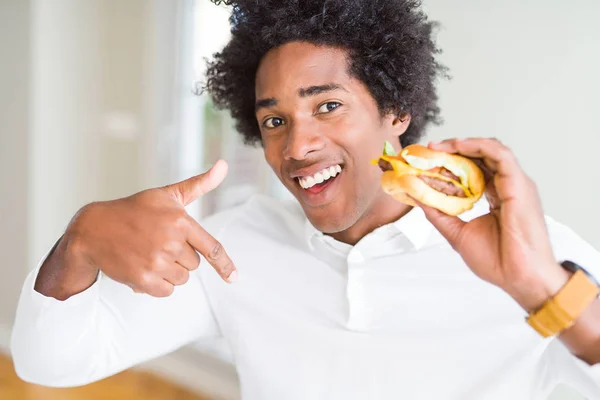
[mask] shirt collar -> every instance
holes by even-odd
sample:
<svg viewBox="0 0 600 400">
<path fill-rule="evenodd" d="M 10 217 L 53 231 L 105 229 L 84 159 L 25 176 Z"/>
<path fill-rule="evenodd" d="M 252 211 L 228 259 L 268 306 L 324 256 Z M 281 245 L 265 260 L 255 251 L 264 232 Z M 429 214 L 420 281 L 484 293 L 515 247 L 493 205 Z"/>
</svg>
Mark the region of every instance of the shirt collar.
<svg viewBox="0 0 600 400">
<path fill-rule="evenodd" d="M 421 249 L 427 242 L 434 228 L 432 224 L 428 221 L 422 209 L 414 206 L 407 214 L 395 221 L 377 228 L 368 235 L 383 236 L 387 238 L 399 233 L 405 236 L 415 248 L 417 250 Z M 305 220 L 305 238 L 310 248 L 314 250 L 312 240 L 316 239 L 335 241 L 333 238 L 317 230 L 306 217 Z M 342 247 L 351 247 L 351 246 L 341 243 Z"/>
</svg>

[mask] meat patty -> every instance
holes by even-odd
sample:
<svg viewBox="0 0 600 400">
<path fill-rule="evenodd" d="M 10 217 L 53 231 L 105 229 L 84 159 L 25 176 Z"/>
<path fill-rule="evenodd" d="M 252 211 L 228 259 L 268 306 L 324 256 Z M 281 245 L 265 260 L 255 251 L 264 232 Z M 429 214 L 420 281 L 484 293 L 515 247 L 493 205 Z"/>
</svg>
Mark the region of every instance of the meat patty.
<svg viewBox="0 0 600 400">
<path fill-rule="evenodd" d="M 425 176 L 419 176 L 419 179 L 423 180 L 425 183 L 434 189 L 443 193 L 450 196 L 462 197 L 466 197 L 466 194 L 463 189 L 455 185 L 451 182 L 448 182 L 437 178 Z"/>
<path fill-rule="evenodd" d="M 458 182 L 460 182 L 460 180 L 457 176 L 447 169 L 443 167 L 438 167 L 427 170 L 430 172 L 437 173 L 441 175 L 454 180 Z"/>
<path fill-rule="evenodd" d="M 466 197 L 466 194 L 463 189 L 455 185 L 451 182 L 449 182 L 436 178 L 425 176 L 419 176 L 420 179 L 434 189 L 450 196 L 462 197 Z M 443 167 L 435 167 L 437 168 L 430 169 L 429 172 L 437 173 L 443 176 L 451 179 L 460 182 L 460 179 L 450 171 Z M 379 159 L 378 164 L 382 171 L 386 171 L 393 170 L 391 163 L 382 159 Z"/>
</svg>

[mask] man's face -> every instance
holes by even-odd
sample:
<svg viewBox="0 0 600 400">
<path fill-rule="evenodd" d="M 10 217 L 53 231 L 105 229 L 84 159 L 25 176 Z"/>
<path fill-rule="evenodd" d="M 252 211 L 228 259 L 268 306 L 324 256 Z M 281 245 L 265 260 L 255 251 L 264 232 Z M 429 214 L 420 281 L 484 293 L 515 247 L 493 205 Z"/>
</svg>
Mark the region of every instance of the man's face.
<svg viewBox="0 0 600 400">
<path fill-rule="evenodd" d="M 266 160 L 282 182 L 298 200 L 311 223 L 319 230 L 326 233 L 344 232 L 366 216 L 376 219 L 378 208 L 388 205 L 390 197 L 383 192 L 380 186 L 381 170 L 369 162 L 380 155 L 385 140 L 398 144 L 398 137 L 408 126 L 391 115 L 381 117 L 376 103 L 363 83 L 349 75 L 347 54 L 344 50 L 301 42 L 292 42 L 271 50 L 263 57 L 256 76 L 256 116 L 261 132 Z"/>
</svg>

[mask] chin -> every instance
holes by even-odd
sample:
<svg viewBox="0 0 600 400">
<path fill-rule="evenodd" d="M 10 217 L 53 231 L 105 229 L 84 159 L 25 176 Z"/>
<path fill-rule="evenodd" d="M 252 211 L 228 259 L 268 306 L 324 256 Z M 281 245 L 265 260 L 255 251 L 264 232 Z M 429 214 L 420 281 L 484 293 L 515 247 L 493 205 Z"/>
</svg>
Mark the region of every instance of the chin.
<svg viewBox="0 0 600 400">
<path fill-rule="evenodd" d="M 330 219 L 314 218 L 308 217 L 309 220 L 314 227 L 319 231 L 325 234 L 333 234 L 341 232 L 346 230 L 352 226 L 352 223 L 343 223 L 346 221 L 334 221 Z"/>
<path fill-rule="evenodd" d="M 346 230 L 352 227 L 358 220 L 355 209 L 352 211 L 347 212 L 341 207 L 338 208 L 336 204 L 331 204 L 330 206 L 319 209 L 303 207 L 306 216 L 313 226 L 318 230 L 326 234 L 335 234 Z"/>
</svg>

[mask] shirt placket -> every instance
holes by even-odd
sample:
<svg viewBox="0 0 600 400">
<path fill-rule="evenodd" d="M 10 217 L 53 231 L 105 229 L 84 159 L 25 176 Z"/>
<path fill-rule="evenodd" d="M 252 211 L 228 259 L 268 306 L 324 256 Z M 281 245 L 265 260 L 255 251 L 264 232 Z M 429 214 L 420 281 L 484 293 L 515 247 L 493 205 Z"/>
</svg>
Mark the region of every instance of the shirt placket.
<svg viewBox="0 0 600 400">
<path fill-rule="evenodd" d="M 364 279 L 366 264 L 365 252 L 355 246 L 349 253 L 347 257 L 348 273 L 347 294 L 349 310 L 349 315 L 347 325 L 350 330 L 362 331 L 368 328 L 369 317 L 368 301 L 365 290 L 365 283 Z"/>
</svg>

